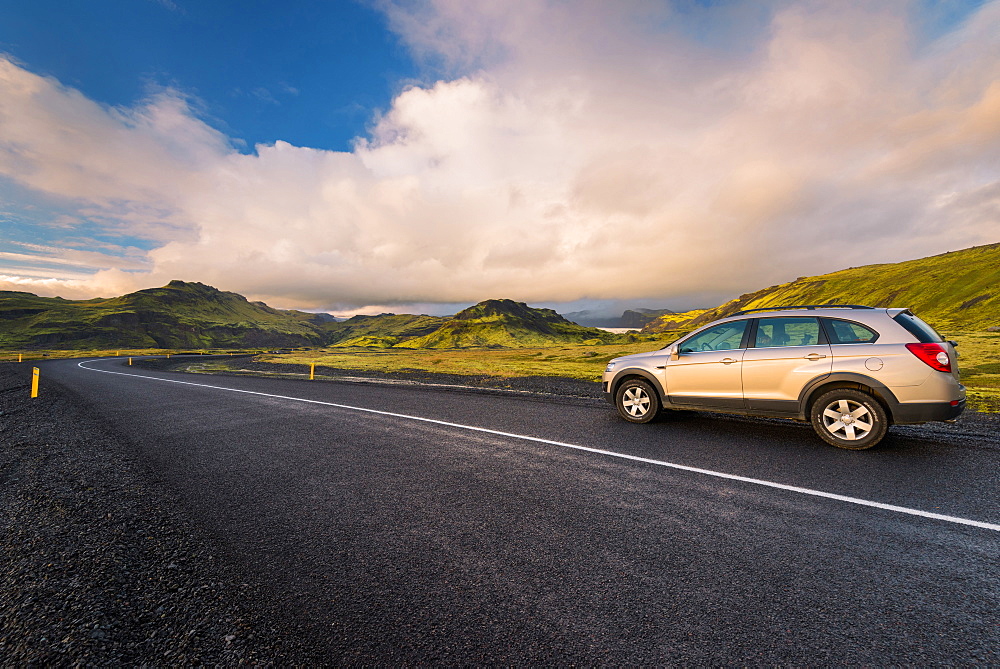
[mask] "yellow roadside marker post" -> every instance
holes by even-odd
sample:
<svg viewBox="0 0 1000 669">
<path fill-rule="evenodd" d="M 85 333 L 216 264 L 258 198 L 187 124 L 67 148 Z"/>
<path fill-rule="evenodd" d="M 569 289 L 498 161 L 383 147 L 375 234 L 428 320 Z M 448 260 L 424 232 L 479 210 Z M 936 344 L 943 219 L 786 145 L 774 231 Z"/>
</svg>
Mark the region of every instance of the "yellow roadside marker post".
<svg viewBox="0 0 1000 669">
<path fill-rule="evenodd" d="M 19 363 L 22 362 L 22 358 L 23 356 L 20 352 L 18 355 L 18 361 Z"/>
<path fill-rule="evenodd" d="M 132 359 L 130 356 L 128 359 L 128 365 L 131 366 L 132 364 Z"/>
<path fill-rule="evenodd" d="M 311 363 L 310 366 L 310 374 L 309 378 L 310 380 L 314 380 L 315 370 L 315 363 Z"/>
<path fill-rule="evenodd" d="M 166 356 L 167 359 L 170 359 L 171 354 L 169 353 L 167 353 Z"/>
<path fill-rule="evenodd" d="M 40 371 L 38 367 L 34 367 L 32 373 L 32 378 L 31 391 L 30 398 L 38 398 L 39 379 Z"/>
</svg>

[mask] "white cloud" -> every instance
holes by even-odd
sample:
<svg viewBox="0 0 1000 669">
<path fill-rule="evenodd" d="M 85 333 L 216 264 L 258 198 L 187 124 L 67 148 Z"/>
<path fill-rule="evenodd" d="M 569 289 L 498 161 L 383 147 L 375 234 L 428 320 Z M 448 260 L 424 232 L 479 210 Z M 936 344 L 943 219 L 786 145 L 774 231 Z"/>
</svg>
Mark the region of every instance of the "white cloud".
<svg viewBox="0 0 1000 669">
<path fill-rule="evenodd" d="M 0 174 L 36 190 L 77 200 L 80 214 L 110 230 L 155 240 L 149 268 L 97 273 L 92 292 L 158 285 L 174 278 L 206 282 L 284 306 L 343 308 L 423 302 L 467 303 L 494 296 L 546 302 L 601 298 L 674 298 L 688 294 L 735 294 L 799 276 L 871 262 L 900 260 L 1000 239 L 997 197 L 1000 166 L 1000 3 L 987 4 L 955 31 L 930 44 L 918 42 L 910 3 L 808 3 L 776 6 L 757 33 L 735 34 L 736 19 L 752 12 L 749 4 L 678 15 L 658 3 L 466 2 L 444 0 L 385 8 L 392 23 L 414 50 L 454 75 L 403 91 L 349 154 L 295 146 L 280 141 L 244 156 L 201 120 L 183 95 L 163 90 L 134 109 L 108 109 L 12 63 L 0 60 Z M 48 294 L 66 287 L 85 295 L 87 279 L 69 285 L 16 280 Z M 730 45 L 711 41 L 704 26 L 723 25 Z"/>
<path fill-rule="evenodd" d="M 11 291 L 31 292 L 39 295 L 58 296 L 68 299 L 90 299 L 96 297 L 113 297 L 145 287 L 136 282 L 133 274 L 117 269 L 102 270 L 96 273 L 72 272 L 61 272 L 57 275 L 31 268 L 18 269 L 16 274 L 0 273 L 0 289 Z"/>
</svg>

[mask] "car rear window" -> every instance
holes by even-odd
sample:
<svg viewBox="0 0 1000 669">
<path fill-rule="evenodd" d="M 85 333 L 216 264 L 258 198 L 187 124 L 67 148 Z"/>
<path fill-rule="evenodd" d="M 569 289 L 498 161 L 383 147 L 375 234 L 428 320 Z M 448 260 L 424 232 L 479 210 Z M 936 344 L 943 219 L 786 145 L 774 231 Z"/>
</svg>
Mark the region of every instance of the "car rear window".
<svg viewBox="0 0 1000 669">
<path fill-rule="evenodd" d="M 914 336 L 918 342 L 925 343 L 935 343 L 944 341 L 942 336 L 928 324 L 909 312 L 902 312 L 893 318 L 898 323 Z"/>
<path fill-rule="evenodd" d="M 867 327 L 858 323 L 844 320 L 834 319 L 824 319 L 828 336 L 831 344 L 841 344 L 872 343 L 878 339 L 879 334 Z"/>
</svg>

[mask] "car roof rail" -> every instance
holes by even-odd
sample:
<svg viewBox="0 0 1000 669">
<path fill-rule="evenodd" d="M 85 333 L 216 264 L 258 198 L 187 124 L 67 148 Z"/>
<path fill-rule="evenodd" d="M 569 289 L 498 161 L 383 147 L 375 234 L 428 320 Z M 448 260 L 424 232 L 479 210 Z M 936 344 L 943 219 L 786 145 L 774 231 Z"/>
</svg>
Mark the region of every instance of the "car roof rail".
<svg viewBox="0 0 1000 669">
<path fill-rule="evenodd" d="M 875 307 L 860 305 L 830 304 L 821 304 L 819 305 L 797 305 L 770 307 L 747 309 L 739 311 L 730 316 L 736 316 L 752 312 L 790 310 L 814 310 L 820 308 L 833 308 L 856 309 L 875 309 Z"/>
</svg>

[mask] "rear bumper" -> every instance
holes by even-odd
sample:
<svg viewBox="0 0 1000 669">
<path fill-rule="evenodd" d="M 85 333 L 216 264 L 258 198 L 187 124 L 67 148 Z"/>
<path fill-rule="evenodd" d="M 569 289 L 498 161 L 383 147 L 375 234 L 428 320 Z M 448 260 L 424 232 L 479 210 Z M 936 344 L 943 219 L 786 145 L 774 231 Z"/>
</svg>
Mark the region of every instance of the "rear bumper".
<svg viewBox="0 0 1000 669">
<path fill-rule="evenodd" d="M 897 403 L 891 408 L 893 421 L 897 424 L 909 424 L 950 420 L 956 418 L 964 411 L 967 401 L 963 398 L 954 402 Z"/>
</svg>

